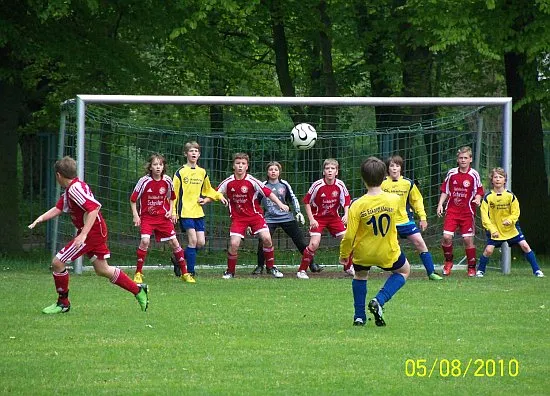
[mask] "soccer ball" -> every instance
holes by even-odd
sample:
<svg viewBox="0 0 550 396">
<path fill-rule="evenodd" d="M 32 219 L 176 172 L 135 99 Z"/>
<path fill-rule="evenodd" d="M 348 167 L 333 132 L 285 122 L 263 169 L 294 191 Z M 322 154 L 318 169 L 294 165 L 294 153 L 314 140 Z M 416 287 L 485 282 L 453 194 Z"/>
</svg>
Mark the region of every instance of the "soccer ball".
<svg viewBox="0 0 550 396">
<path fill-rule="evenodd" d="M 317 133 L 313 126 L 309 124 L 305 123 L 300 123 L 293 128 L 290 134 L 290 139 L 292 144 L 298 149 L 302 150 L 306 150 L 311 148 L 315 145 L 317 138 Z"/>
</svg>

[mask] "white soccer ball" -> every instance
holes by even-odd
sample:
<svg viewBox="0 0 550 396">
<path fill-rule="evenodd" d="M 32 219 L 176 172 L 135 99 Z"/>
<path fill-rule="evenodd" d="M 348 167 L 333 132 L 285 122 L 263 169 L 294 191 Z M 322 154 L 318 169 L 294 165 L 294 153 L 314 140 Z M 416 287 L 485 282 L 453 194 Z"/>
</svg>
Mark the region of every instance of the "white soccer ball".
<svg viewBox="0 0 550 396">
<path fill-rule="evenodd" d="M 317 133 L 314 127 L 307 123 L 300 123 L 293 128 L 290 134 L 290 140 L 294 147 L 301 150 L 306 150 L 311 148 L 315 145 L 317 138 Z"/>
</svg>

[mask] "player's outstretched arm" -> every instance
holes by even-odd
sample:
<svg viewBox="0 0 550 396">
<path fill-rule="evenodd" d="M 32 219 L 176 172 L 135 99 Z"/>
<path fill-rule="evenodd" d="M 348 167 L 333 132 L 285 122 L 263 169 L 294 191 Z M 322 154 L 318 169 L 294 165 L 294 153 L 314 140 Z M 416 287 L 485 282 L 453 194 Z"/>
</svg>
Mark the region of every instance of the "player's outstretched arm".
<svg viewBox="0 0 550 396">
<path fill-rule="evenodd" d="M 62 214 L 62 211 L 56 207 L 52 207 L 51 209 L 39 216 L 34 220 L 34 222 L 29 225 L 28 226 L 29 229 L 32 229 L 39 223 L 47 221 Z"/>
</svg>

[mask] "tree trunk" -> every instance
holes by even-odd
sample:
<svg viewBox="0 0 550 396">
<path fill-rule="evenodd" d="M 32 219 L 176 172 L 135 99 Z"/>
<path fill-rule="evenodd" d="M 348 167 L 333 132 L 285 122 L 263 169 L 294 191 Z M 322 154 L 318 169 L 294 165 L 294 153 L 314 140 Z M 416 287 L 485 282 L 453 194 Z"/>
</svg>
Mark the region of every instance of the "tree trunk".
<svg viewBox="0 0 550 396">
<path fill-rule="evenodd" d="M 0 151 L 0 187 L 0 225 L 0 254 L 12 254 L 22 251 L 22 244 L 19 223 L 19 204 L 21 200 L 18 182 L 17 155 L 18 135 L 17 131 L 19 116 L 19 111 L 23 106 L 23 88 L 19 86 L 4 80 L 0 80 L 0 134 L 1 138 Z"/>
<path fill-rule="evenodd" d="M 550 219 L 550 198 L 548 194 L 548 177 L 545 170 L 545 163 L 540 103 L 529 103 L 514 111 L 512 121 L 512 190 L 518 194 L 521 210 L 520 223 L 532 249 L 540 253 L 547 253 L 549 249 L 547 245 L 547 225 Z M 525 55 L 511 52 L 504 55 L 507 92 L 513 99 L 514 104 L 526 96 L 526 79 L 537 81 L 538 74 L 536 65 L 532 62 L 528 62 Z M 532 167 L 524 162 L 527 158 Z"/>
<path fill-rule="evenodd" d="M 281 92 L 283 96 L 292 97 L 296 96 L 293 80 L 290 73 L 289 60 L 288 44 L 285 31 L 284 15 L 284 6 L 280 0 L 273 0 L 271 1 L 263 1 L 264 6 L 267 2 L 271 19 L 271 24 L 273 44 L 273 48 L 275 56 L 275 62 L 276 72 Z M 299 106 L 291 106 L 289 113 L 292 119 L 295 124 L 306 121 L 304 117 L 304 110 Z"/>
</svg>

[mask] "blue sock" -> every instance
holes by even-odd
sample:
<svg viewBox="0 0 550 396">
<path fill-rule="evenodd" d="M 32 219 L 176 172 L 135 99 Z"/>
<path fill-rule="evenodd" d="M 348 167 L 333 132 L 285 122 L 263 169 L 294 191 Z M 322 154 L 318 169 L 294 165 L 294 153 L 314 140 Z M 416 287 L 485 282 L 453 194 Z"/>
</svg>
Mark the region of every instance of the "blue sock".
<svg viewBox="0 0 550 396">
<path fill-rule="evenodd" d="M 362 280 L 352 279 L 352 287 L 354 302 L 354 308 L 355 312 L 354 316 L 354 320 L 361 317 L 366 324 L 366 313 L 365 306 L 367 291 L 367 280 Z"/>
<path fill-rule="evenodd" d="M 390 276 L 389 276 L 385 283 L 375 297 L 379 304 L 383 306 L 387 302 L 395 295 L 400 288 L 404 285 L 406 281 L 405 277 L 398 273 L 394 273 Z"/>
<path fill-rule="evenodd" d="M 433 261 L 432 256 L 430 252 L 422 252 L 424 253 L 420 253 L 420 258 L 426 270 L 428 276 L 432 274 L 435 270 Z"/>
<path fill-rule="evenodd" d="M 534 273 L 540 269 L 537 262 L 536 257 L 533 251 L 528 252 L 530 253 L 524 253 L 524 256 L 528 262 L 529 262 L 532 268 L 533 273 Z"/>
<path fill-rule="evenodd" d="M 185 249 L 185 255 L 187 266 L 188 272 L 193 273 L 195 272 L 196 256 L 197 250 L 198 249 L 187 246 Z"/>
<path fill-rule="evenodd" d="M 489 261 L 489 257 L 487 257 L 483 255 L 481 255 L 479 259 L 478 270 L 479 271 L 485 272 L 486 271 L 486 267 Z"/>
</svg>

